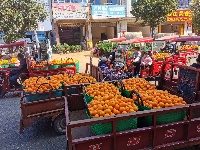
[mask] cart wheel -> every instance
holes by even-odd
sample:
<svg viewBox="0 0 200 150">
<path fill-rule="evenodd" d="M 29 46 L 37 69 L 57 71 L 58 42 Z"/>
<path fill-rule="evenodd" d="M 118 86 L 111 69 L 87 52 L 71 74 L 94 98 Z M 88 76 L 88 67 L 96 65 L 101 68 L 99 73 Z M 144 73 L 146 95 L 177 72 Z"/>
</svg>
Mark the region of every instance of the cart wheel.
<svg viewBox="0 0 200 150">
<path fill-rule="evenodd" d="M 1 85 L 0 88 L 0 98 L 3 98 L 7 92 L 3 91 L 3 87 Z"/>
<path fill-rule="evenodd" d="M 54 120 L 54 128 L 57 133 L 61 135 L 65 134 L 66 132 L 66 119 L 64 114 L 60 115 Z"/>
</svg>

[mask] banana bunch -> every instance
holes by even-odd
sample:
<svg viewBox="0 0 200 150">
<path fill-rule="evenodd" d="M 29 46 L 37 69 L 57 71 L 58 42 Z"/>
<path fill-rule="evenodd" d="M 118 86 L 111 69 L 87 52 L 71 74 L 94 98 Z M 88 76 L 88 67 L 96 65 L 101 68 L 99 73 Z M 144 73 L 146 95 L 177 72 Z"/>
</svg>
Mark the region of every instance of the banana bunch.
<svg viewBox="0 0 200 150">
<path fill-rule="evenodd" d="M 170 57 L 172 55 L 168 53 L 157 53 L 153 55 L 153 58 L 156 59 L 162 59 L 168 57 Z"/>
<path fill-rule="evenodd" d="M 61 61 L 65 64 L 70 63 L 75 63 L 80 62 L 76 59 L 70 58 L 68 58 Z"/>
<path fill-rule="evenodd" d="M 54 65 L 62 64 L 62 61 L 60 60 L 55 59 L 50 62 L 49 63 L 49 64 Z"/>
<path fill-rule="evenodd" d="M 9 65 L 10 64 L 9 60 L 5 60 L 1 59 L 0 61 L 0 65 Z"/>
<path fill-rule="evenodd" d="M 180 50 L 186 50 L 190 48 L 194 50 L 198 49 L 198 45 L 184 45 L 182 46 L 181 46 L 177 49 Z"/>
<path fill-rule="evenodd" d="M 11 57 L 10 64 L 14 64 L 18 62 L 18 59 L 16 58 L 12 58 Z"/>
</svg>

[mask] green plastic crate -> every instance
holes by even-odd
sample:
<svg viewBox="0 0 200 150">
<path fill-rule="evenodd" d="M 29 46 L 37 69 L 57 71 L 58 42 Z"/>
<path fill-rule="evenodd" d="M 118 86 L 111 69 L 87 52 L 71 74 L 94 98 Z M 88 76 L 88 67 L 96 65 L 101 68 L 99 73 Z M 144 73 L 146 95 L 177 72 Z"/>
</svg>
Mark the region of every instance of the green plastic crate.
<svg viewBox="0 0 200 150">
<path fill-rule="evenodd" d="M 79 62 L 77 62 L 75 63 L 76 67 L 76 72 L 79 72 L 80 70 L 80 66 Z M 71 64 L 63 64 L 62 67 L 73 67 L 75 65 Z"/>
<path fill-rule="evenodd" d="M 47 93 L 41 93 L 43 94 L 36 93 L 33 95 L 27 95 L 26 97 L 26 94 L 30 94 L 31 93 L 26 93 L 24 92 L 25 97 L 27 102 L 32 102 L 40 100 L 48 99 L 49 98 L 49 94 Z M 62 95 L 62 91 L 55 91 L 57 92 L 52 92 L 52 98 L 59 97 L 63 96 Z"/>
<path fill-rule="evenodd" d="M 15 64 L 10 64 L 11 67 L 15 67 Z"/>
<path fill-rule="evenodd" d="M 124 89 L 120 89 L 122 94 L 122 96 L 126 97 L 127 98 L 131 98 L 131 92 L 128 91 Z"/>
<path fill-rule="evenodd" d="M 55 69 L 60 68 L 60 65 L 50 65 L 50 69 Z"/>
<path fill-rule="evenodd" d="M 178 112 L 174 112 L 162 114 L 157 115 L 156 122 L 157 125 L 159 125 L 171 123 L 181 121 L 183 121 L 185 117 L 186 113 L 186 111 L 176 111 Z M 145 116 L 147 117 L 142 117 L 138 118 L 138 127 L 146 127 L 151 126 L 153 125 L 152 116 Z M 145 106 L 139 104 L 138 106 L 137 104 L 139 111 L 151 110 L 152 109 Z"/>
<path fill-rule="evenodd" d="M 138 128 L 137 127 L 137 118 L 129 118 L 131 119 L 126 119 L 117 121 L 117 126 L 116 124 L 117 128 L 116 130 L 117 132 L 124 131 L 134 129 Z M 112 133 L 112 124 L 111 122 L 108 122 L 104 123 L 100 123 L 91 125 L 92 127 L 92 131 L 95 133 L 93 134 L 100 135 Z M 89 112 L 86 112 L 89 119 L 93 118 L 87 113 Z"/>
<path fill-rule="evenodd" d="M 83 93 L 83 95 L 85 99 L 87 104 L 89 104 L 94 98 L 90 96 L 85 93 Z"/>
<path fill-rule="evenodd" d="M 1 65 L 2 68 L 9 68 L 9 65 Z"/>
</svg>

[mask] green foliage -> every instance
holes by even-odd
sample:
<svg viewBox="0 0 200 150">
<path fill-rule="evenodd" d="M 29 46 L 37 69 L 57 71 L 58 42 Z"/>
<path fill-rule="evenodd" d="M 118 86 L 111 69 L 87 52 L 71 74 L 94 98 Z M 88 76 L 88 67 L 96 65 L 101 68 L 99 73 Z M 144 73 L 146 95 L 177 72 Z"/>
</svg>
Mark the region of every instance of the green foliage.
<svg viewBox="0 0 200 150">
<path fill-rule="evenodd" d="M 135 44 L 131 44 L 128 50 L 134 50 L 135 48 Z"/>
<path fill-rule="evenodd" d="M 190 8 L 192 12 L 192 23 L 195 30 L 198 30 L 198 34 L 200 35 L 200 1 L 198 0 L 196 0 L 190 7 Z"/>
<path fill-rule="evenodd" d="M 97 44 L 97 46 L 100 50 L 101 54 L 105 54 L 110 53 L 113 48 L 114 47 L 118 45 L 118 43 L 112 42 L 114 43 L 110 42 L 104 42 Z"/>
<path fill-rule="evenodd" d="M 141 25 L 146 25 L 150 26 L 152 34 L 152 38 L 154 29 L 162 23 L 166 22 L 167 18 L 168 13 L 169 14 L 178 8 L 178 4 L 177 4 L 176 0 L 137 0 L 137 2 L 134 2 L 132 5 L 132 9 L 131 14 L 136 18 L 136 22 L 141 21 Z"/>
<path fill-rule="evenodd" d="M 81 51 L 81 45 L 69 45 L 65 43 L 64 44 L 54 45 L 53 46 L 54 51 L 56 51 L 58 53 L 64 52 L 62 53 L 70 52 L 74 52 Z"/>
<path fill-rule="evenodd" d="M 38 25 L 37 23 L 46 19 L 47 15 L 47 13 L 43 4 L 39 4 L 34 0 L 16 0 L 18 1 L 12 0 L 1 0 L 0 11 L 0 29 L 4 34 L 4 41 L 7 43 L 15 42 L 16 41 L 20 38 L 21 38 L 25 37 L 25 33 L 29 31 L 33 31 L 37 29 Z"/>
</svg>

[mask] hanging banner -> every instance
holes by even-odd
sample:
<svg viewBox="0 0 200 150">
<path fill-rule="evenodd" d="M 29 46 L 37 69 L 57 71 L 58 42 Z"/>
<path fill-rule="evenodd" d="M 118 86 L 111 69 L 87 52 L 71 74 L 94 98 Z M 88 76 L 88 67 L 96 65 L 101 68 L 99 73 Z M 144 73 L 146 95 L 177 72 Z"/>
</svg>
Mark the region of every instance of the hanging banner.
<svg viewBox="0 0 200 150">
<path fill-rule="evenodd" d="M 87 19 L 89 15 L 89 7 L 87 7 L 82 3 L 53 3 L 52 5 L 53 17 L 55 20 L 68 19 Z"/>
<path fill-rule="evenodd" d="M 192 17 L 191 10 L 179 10 L 175 11 L 170 14 L 168 14 L 167 18 L 167 22 L 185 22 L 192 21 Z"/>
<path fill-rule="evenodd" d="M 92 18 L 94 19 L 109 18 L 121 18 L 126 16 L 125 10 L 125 6 L 121 5 L 92 5 Z"/>
</svg>

